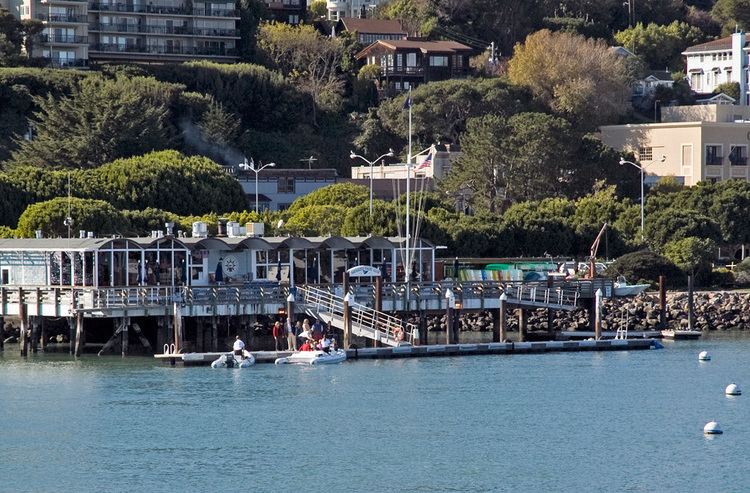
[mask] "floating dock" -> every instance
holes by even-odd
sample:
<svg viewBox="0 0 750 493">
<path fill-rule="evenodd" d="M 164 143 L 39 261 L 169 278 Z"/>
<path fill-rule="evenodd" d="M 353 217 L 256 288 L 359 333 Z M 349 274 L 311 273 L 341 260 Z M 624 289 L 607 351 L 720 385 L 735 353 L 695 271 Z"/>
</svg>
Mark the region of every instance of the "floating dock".
<svg viewBox="0 0 750 493">
<path fill-rule="evenodd" d="M 352 348 L 347 350 L 347 360 L 363 359 L 380 359 L 441 356 L 462 356 L 496 354 L 538 353 L 555 352 L 634 350 L 642 350 L 660 347 L 655 339 L 611 339 L 607 340 L 559 341 L 462 344 L 408 346 L 369 348 Z M 158 354 L 154 358 L 166 361 L 173 365 L 198 366 L 207 365 L 226 352 L 210 352 L 206 353 Z M 291 351 L 252 351 L 257 363 L 273 363 L 277 358 L 291 356 Z"/>
</svg>

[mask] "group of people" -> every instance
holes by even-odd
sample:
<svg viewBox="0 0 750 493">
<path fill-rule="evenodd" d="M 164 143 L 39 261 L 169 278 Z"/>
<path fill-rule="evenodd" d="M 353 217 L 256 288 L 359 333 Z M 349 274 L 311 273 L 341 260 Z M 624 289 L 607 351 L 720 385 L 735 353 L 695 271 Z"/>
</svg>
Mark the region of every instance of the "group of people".
<svg viewBox="0 0 750 493">
<path fill-rule="evenodd" d="M 318 320 L 314 320 L 312 326 L 309 319 L 305 319 L 292 324 L 292 318 L 288 316 L 285 322 L 275 321 L 272 331 L 274 339 L 276 351 L 282 350 L 283 342 L 283 338 L 286 337 L 287 350 L 292 351 L 299 351 L 322 350 L 329 353 L 332 347 L 335 351 L 336 343 L 334 338 L 330 337 L 325 326 Z M 301 344 L 297 343 L 301 340 Z"/>
</svg>

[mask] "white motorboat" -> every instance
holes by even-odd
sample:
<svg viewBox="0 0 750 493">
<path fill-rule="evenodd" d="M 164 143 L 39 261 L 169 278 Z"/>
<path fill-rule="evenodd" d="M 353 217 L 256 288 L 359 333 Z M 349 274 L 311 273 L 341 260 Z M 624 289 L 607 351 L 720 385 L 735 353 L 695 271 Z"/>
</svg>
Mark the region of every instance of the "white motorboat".
<svg viewBox="0 0 750 493">
<path fill-rule="evenodd" d="M 342 349 L 329 351 L 330 353 L 320 350 L 312 351 L 299 351 L 294 353 L 287 357 L 278 358 L 275 360 L 275 364 L 309 364 L 313 365 L 322 364 L 334 364 L 342 362 L 346 360 L 346 351 Z"/>
<path fill-rule="evenodd" d="M 211 368 L 246 368 L 255 364 L 255 357 L 248 351 L 244 349 L 242 357 L 233 353 L 227 353 L 223 354 L 217 359 L 211 363 Z"/>
<path fill-rule="evenodd" d="M 649 288 L 651 284 L 628 284 L 627 280 L 621 275 L 614 283 L 614 295 L 622 297 L 627 296 L 633 296 L 639 294 Z"/>
</svg>

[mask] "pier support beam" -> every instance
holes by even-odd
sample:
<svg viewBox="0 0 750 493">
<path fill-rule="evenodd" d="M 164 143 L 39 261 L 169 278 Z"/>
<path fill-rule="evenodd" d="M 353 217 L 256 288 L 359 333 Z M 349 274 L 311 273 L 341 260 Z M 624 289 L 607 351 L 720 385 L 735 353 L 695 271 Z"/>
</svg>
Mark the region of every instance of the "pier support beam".
<svg viewBox="0 0 750 493">
<path fill-rule="evenodd" d="M 205 352 L 204 335 L 204 327 L 201 317 L 195 317 L 196 333 L 196 352 Z M 249 341 L 249 339 L 245 337 L 244 341 Z"/>
<path fill-rule="evenodd" d="M 68 317 L 67 320 L 69 331 L 69 355 L 73 355 L 75 351 L 76 327 L 76 319 L 73 317 Z"/>
<path fill-rule="evenodd" d="M 377 312 L 382 312 L 382 289 L 383 283 L 382 276 L 386 274 L 383 271 L 380 276 L 375 277 L 374 308 Z M 375 348 L 379 347 L 380 345 L 378 340 L 373 339 L 372 343 Z"/>
<path fill-rule="evenodd" d="M 4 347 L 5 331 L 4 317 L 0 317 L 0 351 L 4 351 Z"/>
<path fill-rule="evenodd" d="M 688 330 L 694 330 L 694 293 L 693 276 L 688 274 Z"/>
<path fill-rule="evenodd" d="M 666 328 L 666 279 L 664 275 L 659 275 L 659 299 L 660 303 L 659 318 L 659 325 L 661 329 Z"/>
<path fill-rule="evenodd" d="M 518 342 L 523 342 L 526 340 L 526 336 L 528 320 L 528 314 L 525 308 L 517 308 L 518 320 Z"/>
<path fill-rule="evenodd" d="M 166 332 L 164 320 L 164 317 L 158 316 L 156 322 L 157 322 L 156 335 L 156 340 L 157 350 L 163 351 L 164 345 L 168 343 L 168 337 L 166 337 Z"/>
<path fill-rule="evenodd" d="M 80 357 L 82 353 L 83 347 L 85 343 L 84 322 L 82 313 L 76 313 L 76 325 L 75 348 L 75 356 Z"/>
<path fill-rule="evenodd" d="M 216 316 L 214 315 L 211 320 L 211 351 L 216 352 L 218 349 L 218 322 Z"/>
<path fill-rule="evenodd" d="M 127 356 L 129 349 L 129 317 L 125 317 L 120 320 L 121 334 L 121 356 L 123 357 Z"/>
<path fill-rule="evenodd" d="M 603 293 L 601 289 L 597 289 L 594 300 L 594 328 L 595 340 L 599 340 L 601 337 L 601 310 L 603 298 Z"/>
<path fill-rule="evenodd" d="M 150 343 L 144 334 L 138 323 L 132 323 L 131 325 L 134 331 L 138 337 L 144 349 L 150 352 L 154 352 L 153 348 L 151 347 Z"/>
<path fill-rule="evenodd" d="M 20 329 L 20 348 L 21 356 L 26 357 L 28 354 L 28 342 L 27 333 L 28 319 L 26 313 L 26 306 L 24 298 L 23 290 L 19 287 L 19 307 Z"/>
<path fill-rule="evenodd" d="M 173 321 L 174 335 L 175 353 L 180 353 L 183 348 L 183 337 L 182 316 L 181 309 L 179 304 L 175 302 L 173 305 L 174 323 Z"/>
<path fill-rule="evenodd" d="M 36 354 L 38 351 L 39 327 L 39 317 L 33 317 L 30 322 L 31 329 L 30 345 L 32 354 Z"/>
<path fill-rule="evenodd" d="M 47 334 L 45 321 L 45 317 L 39 317 L 40 333 L 40 348 L 42 352 L 46 352 L 47 340 Z"/>
</svg>

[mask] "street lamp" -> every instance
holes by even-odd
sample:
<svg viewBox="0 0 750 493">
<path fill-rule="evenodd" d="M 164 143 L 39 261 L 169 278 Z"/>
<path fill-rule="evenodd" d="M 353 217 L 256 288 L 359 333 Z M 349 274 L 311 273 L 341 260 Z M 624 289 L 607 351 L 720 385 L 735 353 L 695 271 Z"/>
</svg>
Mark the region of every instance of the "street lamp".
<svg viewBox="0 0 750 493">
<path fill-rule="evenodd" d="M 370 216 L 372 219 L 373 211 L 373 165 L 385 157 L 393 157 L 395 152 L 391 149 L 389 149 L 389 152 L 384 154 L 380 156 L 375 160 L 371 161 L 362 156 L 350 151 L 350 157 L 352 160 L 358 158 L 364 161 L 369 164 L 370 168 L 370 187 L 369 206 L 369 210 Z"/>
<path fill-rule="evenodd" d="M 274 167 L 276 164 L 273 162 L 262 165 L 258 168 L 255 167 L 254 161 L 251 157 L 249 163 L 246 157 L 243 162 L 238 165 L 241 170 L 247 171 L 251 171 L 255 173 L 255 211 L 257 215 L 259 211 L 258 194 L 258 173 L 267 167 Z"/>
<path fill-rule="evenodd" d="M 641 239 L 644 240 L 645 239 L 644 228 L 644 168 L 643 166 L 630 161 L 628 161 L 621 157 L 619 163 L 621 165 L 628 164 L 632 165 L 640 170 L 641 180 L 640 182 L 641 186 L 641 199 L 640 208 L 641 230 Z M 667 159 L 663 154 L 659 162 L 663 162 Z"/>
</svg>

